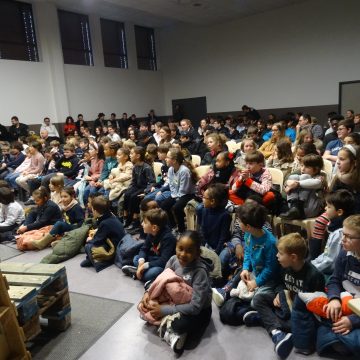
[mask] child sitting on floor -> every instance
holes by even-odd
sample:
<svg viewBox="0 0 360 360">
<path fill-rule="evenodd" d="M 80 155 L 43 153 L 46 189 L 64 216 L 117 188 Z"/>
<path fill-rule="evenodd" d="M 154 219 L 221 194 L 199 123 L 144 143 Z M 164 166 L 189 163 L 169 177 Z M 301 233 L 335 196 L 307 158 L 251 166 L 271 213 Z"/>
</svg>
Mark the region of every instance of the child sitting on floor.
<svg viewBox="0 0 360 360">
<path fill-rule="evenodd" d="M 306 291 L 323 291 L 325 284 L 324 275 L 308 262 L 305 261 L 308 249 L 306 240 L 297 233 L 291 233 L 280 238 L 277 245 L 278 251 L 277 258 L 283 269 L 282 282 L 277 288 L 269 288 L 265 291 L 257 294 L 252 302 L 253 309 L 243 315 L 244 325 L 249 326 L 263 325 L 272 339 L 275 345 L 274 350 L 281 359 L 285 359 L 291 351 L 293 346 L 292 340 L 290 316 L 291 303 L 294 298 L 295 294 Z"/>
<path fill-rule="evenodd" d="M 140 309 L 144 311 L 150 311 L 151 315 L 156 319 L 162 319 L 159 331 L 160 337 L 169 344 L 175 353 L 180 353 L 183 351 L 187 336 L 201 336 L 210 322 L 212 313 L 211 302 L 211 291 L 209 273 L 211 266 L 200 257 L 200 248 L 202 240 L 198 233 L 194 231 L 186 231 L 178 240 L 176 246 L 176 254 L 167 262 L 166 267 L 174 271 L 176 275 L 182 277 L 186 283 L 192 287 L 192 293 L 191 302 L 178 305 L 160 305 L 156 303 L 151 304 L 148 292 L 145 293 L 139 305 Z"/>
<path fill-rule="evenodd" d="M 346 315 L 346 300 L 352 297 L 360 297 L 359 283 L 360 273 L 360 215 L 353 215 L 344 220 L 343 225 L 343 235 L 342 244 L 343 248 L 336 259 L 334 272 L 327 285 L 327 304 L 322 304 L 321 309 L 324 313 L 326 319 L 320 318 L 316 318 L 311 312 L 307 310 L 306 305 L 311 308 L 312 302 L 303 297 L 305 303 L 298 298 L 294 301 L 292 316 L 292 321 L 293 341 L 296 352 L 303 354 L 310 355 L 315 349 L 321 356 L 325 351 L 330 350 L 337 352 L 344 356 L 359 354 L 360 346 L 360 317 L 355 314 Z"/>
<path fill-rule="evenodd" d="M 110 212 L 110 203 L 105 197 L 100 195 L 93 198 L 91 202 L 92 212 L 93 218 L 97 219 L 97 230 L 94 236 L 88 240 L 85 246 L 85 251 L 87 255 L 85 260 L 80 263 L 80 267 L 89 267 L 94 266 L 97 273 L 98 272 L 113 264 L 115 255 L 115 250 L 118 244 L 125 235 L 125 232 L 122 224 L 118 218 Z"/>
<path fill-rule="evenodd" d="M 304 156 L 302 162 L 301 171 L 302 175 L 290 175 L 286 182 L 285 189 L 289 206 L 289 210 L 287 212 L 280 214 L 280 217 L 289 220 L 311 218 L 319 215 L 324 207 L 324 193 L 327 186 L 326 178 L 326 174 L 321 171 L 323 167 L 323 158 L 319 155 L 312 154 Z"/>
<path fill-rule="evenodd" d="M 134 266 L 126 265 L 122 267 L 122 271 L 127 275 L 140 280 L 148 287 L 151 282 L 164 270 L 166 263 L 175 252 L 176 241 L 175 237 L 168 226 L 168 217 L 165 211 L 158 209 L 152 209 L 143 214 L 143 218 L 142 225 L 144 232 L 147 236 L 144 244 L 140 250 L 139 254 L 135 256 L 133 262 Z"/>
<path fill-rule="evenodd" d="M 0 242 L 5 239 L 3 237 L 6 232 L 12 232 L 20 226 L 24 220 L 24 211 L 22 207 L 19 203 L 15 201 L 14 196 L 14 192 L 7 186 L 2 186 L 0 189 Z"/>
<path fill-rule="evenodd" d="M 35 190 L 32 194 L 36 207 L 32 209 L 26 218 L 23 225 L 21 225 L 17 231 L 18 234 L 22 234 L 30 230 L 39 229 L 45 226 L 49 225 L 53 225 L 56 221 L 61 220 L 62 215 L 59 206 L 50 200 L 48 190 L 42 186 Z"/>
<path fill-rule="evenodd" d="M 62 202 L 61 207 L 63 215 L 63 219 L 56 222 L 49 233 L 45 235 L 42 239 L 33 241 L 33 246 L 40 250 L 46 247 L 55 240 L 57 236 L 62 236 L 66 232 L 70 231 L 82 225 L 84 218 L 84 211 L 78 203 L 75 197 L 76 193 L 73 187 L 64 187 L 61 192 L 61 198 Z"/>
<path fill-rule="evenodd" d="M 215 251 L 219 255 L 223 248 L 225 243 L 230 240 L 230 234 L 231 216 L 225 208 L 228 200 L 228 191 L 224 184 L 211 184 L 205 192 L 203 198 L 204 207 L 198 207 L 196 212 L 197 214 L 197 222 L 201 232 L 205 241 L 205 246 Z"/>
</svg>

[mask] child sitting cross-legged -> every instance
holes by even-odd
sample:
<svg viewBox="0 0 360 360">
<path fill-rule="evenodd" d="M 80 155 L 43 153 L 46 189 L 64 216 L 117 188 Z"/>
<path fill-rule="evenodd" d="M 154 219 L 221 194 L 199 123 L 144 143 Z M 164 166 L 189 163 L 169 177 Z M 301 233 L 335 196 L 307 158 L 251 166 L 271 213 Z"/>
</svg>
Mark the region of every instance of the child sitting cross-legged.
<svg viewBox="0 0 360 360">
<path fill-rule="evenodd" d="M 307 242 L 297 233 L 291 233 L 280 238 L 277 244 L 278 251 L 277 258 L 283 270 L 281 283 L 275 288 L 269 289 L 265 292 L 260 293 L 255 296 L 252 302 L 252 306 L 254 310 L 245 313 L 243 319 L 246 326 L 250 326 L 263 325 L 271 337 L 275 345 L 275 351 L 279 357 L 283 359 L 287 357 L 293 348 L 291 329 L 290 313 L 291 303 L 297 293 L 306 291 L 323 291 L 325 284 L 324 275 L 311 264 L 305 260 L 308 249 Z"/>
<path fill-rule="evenodd" d="M 75 197 L 75 191 L 73 187 L 66 187 L 61 190 L 61 207 L 63 219 L 56 222 L 49 233 L 39 240 L 33 241 L 32 244 L 35 248 L 40 250 L 46 247 L 56 239 L 56 237 L 61 236 L 66 232 L 70 231 L 82 225 L 84 218 L 84 211 L 78 203 Z"/>
<path fill-rule="evenodd" d="M 172 256 L 166 265 L 166 269 L 172 269 L 175 274 L 183 279 L 185 283 L 192 288 L 192 293 L 190 302 L 181 304 L 159 304 L 159 302 L 152 302 L 150 297 L 152 286 L 144 295 L 139 305 L 139 310 L 143 312 L 150 312 L 153 318 L 161 320 L 159 331 L 160 337 L 169 344 L 175 353 L 182 353 L 187 337 L 201 337 L 209 323 L 212 315 L 211 300 L 211 291 L 209 273 L 212 269 L 210 264 L 200 257 L 200 248 L 202 241 L 200 234 L 195 231 L 187 231 L 180 236 L 176 244 L 176 255 Z"/>
<path fill-rule="evenodd" d="M 280 217 L 289 220 L 309 218 L 317 216 L 320 214 L 324 206 L 324 192 L 327 186 L 326 178 L 326 174 L 321 171 L 323 167 L 323 158 L 319 155 L 313 154 L 305 155 L 302 161 L 301 171 L 301 175 L 290 175 L 285 185 L 285 191 L 287 194 L 287 200 L 289 205 L 289 209 L 287 212 L 280 214 Z"/>
<path fill-rule="evenodd" d="M 164 270 L 166 263 L 175 252 L 176 239 L 168 225 L 168 217 L 165 211 L 158 209 L 151 209 L 143 214 L 143 218 L 142 225 L 144 232 L 147 236 L 144 244 L 140 250 L 139 254 L 135 256 L 133 262 L 135 266 L 124 265 L 121 270 L 127 275 L 144 282 L 146 287 Z"/>
<path fill-rule="evenodd" d="M 122 224 L 118 218 L 110 212 L 110 202 L 104 196 L 100 195 L 101 196 L 95 196 L 91 202 L 92 213 L 94 218 L 97 220 L 97 230 L 93 237 L 88 238 L 86 245 L 85 244 L 86 259 L 81 262 L 80 267 L 89 267 L 94 266 L 97 273 L 98 272 L 113 264 L 115 255 L 115 250 L 118 244 L 125 235 L 125 232 Z"/>
<path fill-rule="evenodd" d="M 342 248 L 335 262 L 334 271 L 327 284 L 327 293 L 302 293 L 294 301 L 291 321 L 292 323 L 293 340 L 295 351 L 309 356 L 315 349 L 320 356 L 327 351 L 339 353 L 344 356 L 360 354 L 360 316 L 349 311 L 348 300 L 360 297 L 360 215 L 351 215 L 343 221 L 343 231 Z"/>
<path fill-rule="evenodd" d="M 266 221 L 267 211 L 262 205 L 253 202 L 242 205 L 237 210 L 241 228 L 245 235 L 245 245 L 243 267 L 237 282 L 242 281 L 246 291 L 247 295 L 242 304 L 240 312 L 244 314 L 251 309 L 250 302 L 254 302 L 257 296 L 263 293 L 268 293 L 278 285 L 279 265 L 276 259 L 276 240 L 272 233 L 263 227 Z M 233 283 L 233 288 L 237 285 Z"/>
<path fill-rule="evenodd" d="M 201 232 L 205 241 L 205 246 L 215 251 L 219 255 L 224 248 L 224 244 L 230 240 L 230 234 L 231 216 L 225 208 L 228 200 L 228 191 L 225 185 L 218 183 L 209 185 L 203 196 L 203 207 L 198 207 L 196 211 L 197 215 L 197 222 Z"/>
<path fill-rule="evenodd" d="M 326 196 L 326 216 L 330 221 L 328 228 L 329 235 L 323 252 L 319 251 L 319 255 L 313 258 L 312 263 L 317 269 L 327 275 L 331 275 L 334 269 L 335 260 L 337 257 L 341 248 L 341 242 L 343 235 L 343 230 L 342 228 L 344 219 L 353 214 L 355 207 L 355 203 L 354 196 L 347 190 L 341 189 L 337 191 L 330 193 Z M 317 253 L 317 246 L 322 244 L 318 239 L 310 239 L 309 243 L 310 253 Z"/>
</svg>

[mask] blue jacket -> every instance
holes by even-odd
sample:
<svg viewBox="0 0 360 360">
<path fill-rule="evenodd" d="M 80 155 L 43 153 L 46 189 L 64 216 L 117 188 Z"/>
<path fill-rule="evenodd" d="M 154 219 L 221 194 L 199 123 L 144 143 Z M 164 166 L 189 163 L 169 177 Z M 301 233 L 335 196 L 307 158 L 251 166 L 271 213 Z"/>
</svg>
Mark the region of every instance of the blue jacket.
<svg viewBox="0 0 360 360">
<path fill-rule="evenodd" d="M 175 254 L 176 240 L 169 227 L 165 226 L 164 228 L 159 231 L 159 233 L 154 236 L 149 234 L 147 236 L 144 244 L 141 248 L 139 254 L 139 259 L 142 258 L 149 263 L 149 268 L 154 267 L 160 267 L 164 268 L 168 260 Z M 152 260 L 147 261 L 150 256 Z"/>
<path fill-rule="evenodd" d="M 198 207 L 196 213 L 197 211 L 197 222 L 203 235 L 206 244 L 208 244 L 218 255 L 223 249 L 224 243 L 230 241 L 230 226 L 232 221 L 231 216 L 228 211 L 222 208 L 212 208 Z"/>
<path fill-rule="evenodd" d="M 6 164 L 7 168 L 15 169 L 25 160 L 25 156 L 21 151 L 16 157 L 11 155 L 10 156 L 7 160 L 3 161 Z"/>
<path fill-rule="evenodd" d="M 125 231 L 123 225 L 117 217 L 116 217 L 109 211 L 104 214 L 97 219 L 98 226 L 97 230 L 92 240 L 87 243 L 97 247 L 104 246 L 107 239 L 111 241 L 116 248 L 118 244 L 125 235 Z"/>
<path fill-rule="evenodd" d="M 276 240 L 272 233 L 266 229 L 263 229 L 264 235 L 259 238 L 256 238 L 249 233 L 245 233 L 245 247 L 243 269 L 246 270 L 251 271 L 254 275 L 258 286 L 262 286 L 271 281 L 279 281 L 279 272 L 280 266 L 276 256 L 277 252 L 276 244 Z"/>
<path fill-rule="evenodd" d="M 111 170 L 117 166 L 118 165 L 116 157 L 106 157 L 103 167 L 102 171 L 99 178 L 99 182 L 102 182 L 109 177 Z"/>
</svg>

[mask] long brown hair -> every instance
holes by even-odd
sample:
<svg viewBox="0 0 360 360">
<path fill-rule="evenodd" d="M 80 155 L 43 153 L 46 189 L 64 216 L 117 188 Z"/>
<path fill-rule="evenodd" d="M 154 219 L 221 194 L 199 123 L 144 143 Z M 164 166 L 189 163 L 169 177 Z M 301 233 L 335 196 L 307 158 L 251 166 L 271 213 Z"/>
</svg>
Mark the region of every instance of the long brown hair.
<svg viewBox="0 0 360 360">
<path fill-rule="evenodd" d="M 185 165 L 190 171 L 191 175 L 191 179 L 195 184 L 198 180 L 198 176 L 192 163 L 188 161 L 185 160 L 183 152 L 179 149 L 175 148 L 170 148 L 169 152 L 170 154 L 170 158 L 174 160 L 180 165 Z"/>
</svg>

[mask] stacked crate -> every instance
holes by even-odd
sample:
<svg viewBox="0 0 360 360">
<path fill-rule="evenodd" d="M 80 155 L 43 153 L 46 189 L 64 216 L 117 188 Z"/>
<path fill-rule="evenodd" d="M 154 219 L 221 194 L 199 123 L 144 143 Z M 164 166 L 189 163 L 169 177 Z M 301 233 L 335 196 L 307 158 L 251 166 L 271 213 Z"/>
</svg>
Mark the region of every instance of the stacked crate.
<svg viewBox="0 0 360 360">
<path fill-rule="evenodd" d="M 11 360 L 15 359 L 22 360 L 30 360 L 32 355 L 26 350 L 24 342 L 25 338 L 22 328 L 19 325 L 16 316 L 16 310 L 8 295 L 8 286 L 5 279 L 0 272 L 0 360 Z"/>
<path fill-rule="evenodd" d="M 1 263 L 0 268 L 6 277 L 9 284 L 9 294 L 10 298 L 15 304 L 18 314 L 17 316 L 19 324 L 24 330 L 26 341 L 32 340 L 43 330 L 49 329 L 59 331 L 64 331 L 71 323 L 71 310 L 67 279 L 66 271 L 64 265 L 41 264 Z M 39 325 L 44 323 L 45 319 L 48 326 L 42 329 Z"/>
</svg>

